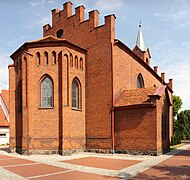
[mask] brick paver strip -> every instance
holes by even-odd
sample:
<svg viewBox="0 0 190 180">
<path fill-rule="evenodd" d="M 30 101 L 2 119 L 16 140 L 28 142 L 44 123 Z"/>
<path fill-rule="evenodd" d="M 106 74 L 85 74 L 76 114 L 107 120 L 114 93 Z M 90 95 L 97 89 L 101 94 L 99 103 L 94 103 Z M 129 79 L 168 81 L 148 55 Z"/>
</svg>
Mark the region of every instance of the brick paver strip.
<svg viewBox="0 0 190 180">
<path fill-rule="evenodd" d="M 28 164 L 35 163 L 34 161 L 18 158 L 10 159 L 12 158 L 8 159 L 4 160 L 6 159 L 0 160 L 0 165 L 1 167 L 4 166 L 2 167 L 8 166 L 15 165 Z"/>
<path fill-rule="evenodd" d="M 21 176 L 26 177 L 30 177 L 53 173 L 66 171 L 67 169 L 62 168 L 50 165 L 42 164 L 34 164 L 32 165 L 28 165 L 24 166 L 24 164 L 22 167 L 22 165 L 14 167 L 8 167 L 4 168 L 6 169 Z"/>
<path fill-rule="evenodd" d="M 134 160 L 128 160 L 114 159 L 108 158 L 92 157 L 84 157 L 86 158 L 82 158 L 70 160 L 62 161 L 63 162 L 85 166 L 95 167 L 96 168 L 100 168 L 112 170 L 119 170 L 133 165 L 141 162 L 142 161 Z"/>
<path fill-rule="evenodd" d="M 0 160 L 7 159 L 12 159 L 16 157 L 14 157 L 5 155 L 1 155 L 0 153 Z"/>
<path fill-rule="evenodd" d="M 182 146 L 175 150 L 163 155 L 155 157 L 152 159 L 148 159 L 144 161 L 143 162 L 130 167 L 126 168 L 121 171 L 120 172 L 120 176 L 124 178 L 125 179 L 129 178 L 134 179 L 138 179 L 137 176 L 137 175 L 141 175 L 146 172 L 153 167 L 154 167 L 158 164 L 172 157 L 173 156 L 178 157 L 174 155 L 176 155 L 180 153 L 182 153 L 188 149 L 190 149 L 190 144 L 185 144 L 187 145 Z M 153 174 L 155 180 L 157 175 L 155 171 Z M 168 176 L 166 179 L 168 180 Z M 147 174 L 143 175 L 146 176 L 146 175 Z M 174 166 L 173 168 L 175 168 Z M 145 177 L 144 179 L 146 179 Z M 177 180 L 176 178 L 175 180 Z"/>
<path fill-rule="evenodd" d="M 173 156 L 174 157 L 179 158 L 177 157 L 190 158 L 190 148 L 189 150 L 185 150 Z"/>
<path fill-rule="evenodd" d="M 172 180 L 170 179 L 177 180 L 189 180 L 190 178 L 190 173 L 189 168 L 182 168 L 167 166 L 155 166 L 139 174 L 132 178 L 137 179 L 144 179 L 161 180 Z"/>
<path fill-rule="evenodd" d="M 100 175 L 89 173 L 82 172 L 76 171 L 69 171 L 71 172 L 62 173 L 54 175 L 46 176 L 45 177 L 33 178 L 31 179 L 39 180 L 37 179 L 42 180 L 55 180 L 53 179 L 58 180 L 117 180 L 120 178 L 106 176 Z"/>
<path fill-rule="evenodd" d="M 167 160 L 166 160 L 159 164 L 159 165 L 174 166 L 182 166 L 183 167 L 188 166 L 190 169 L 190 160 L 182 159 L 175 158 L 171 158 Z"/>
<path fill-rule="evenodd" d="M 0 168 L 0 180 L 26 180 L 26 178 L 20 176 L 5 169 L 1 167 Z"/>
<path fill-rule="evenodd" d="M 13 165 L 7 165 L 6 168 L 0 167 L 0 180 L 3 178 L 3 180 L 23 180 L 35 178 L 41 178 L 53 177 L 53 179 L 63 179 L 63 177 L 67 179 L 72 180 L 72 178 L 68 175 L 74 173 L 73 176 L 74 178 L 75 176 L 75 171 L 80 171 L 85 177 L 84 173 L 90 174 L 97 178 L 104 178 L 108 179 L 112 178 L 111 176 L 119 177 L 122 179 L 136 179 L 135 177 L 139 177 L 138 179 L 145 179 L 153 177 L 152 179 L 173 179 L 177 180 L 184 179 L 189 179 L 190 176 L 188 171 L 190 167 L 185 165 L 179 166 L 165 165 L 161 163 L 175 163 L 169 160 L 180 161 L 185 161 L 185 163 L 189 163 L 190 159 L 190 143 L 182 146 L 175 150 L 163 155 L 157 157 L 149 156 L 136 156 L 115 154 L 113 155 L 109 154 L 101 155 L 103 154 L 86 153 L 82 153 L 74 154 L 71 156 L 47 155 L 42 156 L 38 155 L 28 156 L 21 156 L 15 153 L 11 154 L 10 157 L 17 158 L 32 160 L 33 163 Z M 108 160 L 106 163 L 112 165 L 109 159 L 122 160 L 126 161 L 137 160 L 141 162 L 127 167 L 125 163 L 125 168 L 119 170 L 103 169 L 105 166 L 102 168 L 98 168 L 87 166 L 82 165 L 72 164 L 70 160 L 87 158 L 88 157 L 92 158 L 92 156 L 98 158 L 102 158 Z M 51 171 L 48 165 L 55 168 L 61 168 L 60 171 Z M 0 154 L 5 155 L 9 155 L 3 151 L 0 151 Z M 93 180 L 90 175 L 88 178 L 84 178 L 88 180 L 90 178 Z M 44 164 L 42 168 L 39 164 Z M 6 161 L 9 159 L 5 159 L 1 161 Z M 26 172 L 28 174 L 22 174 Z M 75 177 L 81 177 L 79 175 Z M 22 177 L 25 175 L 26 178 Z"/>
<path fill-rule="evenodd" d="M 186 149 L 184 149 L 184 150 L 176 154 L 168 159 L 163 161 L 157 165 L 152 167 L 149 169 L 133 177 L 135 179 L 163 179 L 168 180 L 172 179 L 179 180 L 189 180 L 190 178 L 190 148 Z"/>
</svg>

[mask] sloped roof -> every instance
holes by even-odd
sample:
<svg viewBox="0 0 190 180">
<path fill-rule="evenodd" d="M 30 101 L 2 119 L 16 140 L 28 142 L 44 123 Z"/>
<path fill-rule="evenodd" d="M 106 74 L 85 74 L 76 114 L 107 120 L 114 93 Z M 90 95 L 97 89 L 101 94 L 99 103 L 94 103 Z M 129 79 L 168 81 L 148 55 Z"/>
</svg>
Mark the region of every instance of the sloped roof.
<svg viewBox="0 0 190 180">
<path fill-rule="evenodd" d="M 143 59 L 139 59 L 141 58 L 137 56 L 129 47 L 119 40 L 117 39 L 115 39 L 114 44 L 118 46 L 120 48 L 126 52 L 131 56 L 135 59 L 133 60 L 135 60 L 145 68 L 156 78 L 164 85 L 167 85 L 167 89 L 168 88 L 170 92 L 174 92 L 173 91 L 169 85 L 168 87 L 168 85 L 153 69 L 145 62 L 141 60 Z M 147 49 L 147 50 L 150 55 L 149 49 Z"/>
<path fill-rule="evenodd" d="M 57 38 L 51 35 L 44 37 L 39 39 L 27 42 L 25 43 L 30 43 L 39 42 L 43 42 L 56 41 L 61 41 L 59 40 L 65 41 L 65 39 L 63 39 Z"/>
<path fill-rule="evenodd" d="M 9 124 L 3 111 L 1 105 L 0 107 L 0 127 L 9 127 Z"/>
<path fill-rule="evenodd" d="M 161 97 L 164 94 L 166 86 L 161 86 L 163 87 L 153 87 L 143 88 L 128 90 L 124 90 L 118 97 L 115 101 L 114 103 L 114 107 L 120 107 L 134 105 L 150 105 L 150 97 L 153 96 L 157 96 Z"/>
<path fill-rule="evenodd" d="M 77 48 L 77 50 L 82 52 L 85 53 L 86 53 L 87 50 L 84 48 L 68 41 L 64 39 L 57 38 L 51 35 L 47 36 L 43 38 L 32 41 L 26 42 L 19 48 L 10 56 L 13 60 L 14 58 L 14 57 L 18 55 L 20 52 L 27 51 L 28 48 L 31 47 L 38 47 L 45 46 L 43 47 L 50 46 L 64 46 L 62 45 L 66 46 L 73 47 Z"/>
<path fill-rule="evenodd" d="M 9 90 L 2 90 L 2 92 L 0 94 L 0 127 L 9 127 Z"/>
<path fill-rule="evenodd" d="M 3 99 L 8 111 L 9 111 L 9 90 L 2 90 L 2 91 L 1 95 Z"/>
</svg>

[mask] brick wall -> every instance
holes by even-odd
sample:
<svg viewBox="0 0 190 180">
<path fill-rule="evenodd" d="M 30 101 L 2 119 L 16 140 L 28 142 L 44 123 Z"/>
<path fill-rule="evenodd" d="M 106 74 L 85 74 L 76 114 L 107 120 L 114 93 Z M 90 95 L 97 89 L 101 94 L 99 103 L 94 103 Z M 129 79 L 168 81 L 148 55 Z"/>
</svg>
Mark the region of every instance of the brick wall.
<svg viewBox="0 0 190 180">
<path fill-rule="evenodd" d="M 16 112 L 15 124 L 13 120 L 11 127 L 13 130 L 15 125 L 16 129 L 16 135 L 12 135 L 13 140 L 16 136 L 16 146 L 23 150 L 35 151 L 36 150 L 60 150 L 62 151 L 66 149 L 84 149 L 85 145 L 85 54 L 81 53 L 74 49 L 68 48 L 63 46 L 53 47 L 47 43 L 44 47 L 40 46 L 28 48 L 28 53 L 31 55 L 24 55 L 15 59 L 15 71 L 12 68 L 10 73 L 16 74 L 16 88 L 21 80 L 22 82 L 22 112 Z M 47 75 L 53 79 L 54 95 L 53 108 L 41 108 L 40 101 L 40 86 L 41 80 Z M 82 95 L 81 102 L 82 105 L 81 110 L 72 110 L 71 104 L 72 82 L 76 76 L 80 82 Z M 75 64 L 71 65 L 70 58 L 72 53 L 73 58 L 78 57 L 78 67 L 75 67 Z M 18 87 L 16 89 L 16 110 L 18 110 Z M 46 64 L 44 52 L 48 52 L 48 65 Z M 55 62 L 51 51 L 54 51 L 56 55 L 56 60 Z M 40 65 L 38 62 L 37 53 L 40 53 Z M 18 70 L 20 61 L 22 61 L 21 70 Z M 83 61 L 83 67 L 81 67 L 80 62 L 81 58 Z M 15 147 L 15 143 L 11 143 L 11 146 Z M 73 63 L 75 63 L 75 59 L 73 59 Z M 15 83 L 10 82 L 11 85 Z M 13 112 L 11 118 L 13 118 Z"/>
<path fill-rule="evenodd" d="M 86 127 L 87 149 L 111 149 L 111 114 L 110 110 L 112 106 L 112 74 L 111 70 L 112 64 L 112 55 L 111 44 L 114 40 L 115 36 L 115 15 L 105 16 L 105 24 L 99 25 L 98 21 L 99 17 L 98 18 L 99 12 L 96 10 L 89 12 L 89 19 L 84 20 L 84 7 L 80 6 L 75 9 L 75 13 L 76 14 L 72 15 L 72 6 L 70 2 L 64 4 L 64 9 L 60 10 L 56 9 L 52 11 L 52 27 L 49 25 L 44 26 L 44 36 L 52 35 L 56 37 L 56 33 L 59 29 L 63 29 L 64 33 L 62 38 L 88 49 L 86 60 L 88 62 L 86 65 Z"/>
<path fill-rule="evenodd" d="M 125 150 L 130 151 L 141 151 L 141 152 L 145 151 L 156 152 L 157 150 L 157 135 L 156 126 L 157 122 L 156 113 L 156 108 L 154 107 L 149 107 L 151 108 L 145 107 L 147 108 L 137 108 L 133 109 L 117 110 L 115 112 L 115 148 L 116 152 L 119 151 Z"/>
<path fill-rule="evenodd" d="M 158 86 L 162 86 L 163 85 L 155 76 L 154 77 L 150 71 L 149 71 L 137 61 L 128 53 L 117 46 L 114 46 L 113 54 L 114 58 L 113 65 L 113 90 L 114 98 L 116 98 L 119 92 L 124 88 L 128 90 L 129 89 L 136 89 L 137 87 L 137 77 L 139 73 L 141 73 L 143 77 L 145 89 L 147 87 L 153 87 L 154 85 Z M 142 63 L 145 64 L 143 61 L 142 59 Z"/>
<path fill-rule="evenodd" d="M 69 47 L 65 48 L 62 46 L 52 46 L 50 42 L 43 47 L 37 44 L 31 48 L 27 48 L 28 53 L 25 52 L 23 56 L 14 58 L 15 64 L 15 68 L 10 66 L 10 73 L 12 76 L 10 79 L 10 87 L 11 91 L 10 96 L 13 108 L 18 109 L 18 98 L 14 105 L 14 89 L 16 94 L 18 93 L 18 84 L 22 79 L 22 88 L 23 98 L 22 113 L 17 113 L 13 110 L 11 111 L 12 125 L 12 133 L 11 137 L 14 148 L 16 143 L 15 137 L 17 133 L 22 133 L 18 136 L 23 138 L 21 146 L 26 149 L 58 149 L 62 151 L 66 149 L 84 149 L 86 144 L 86 149 L 93 149 L 112 150 L 112 136 L 111 132 L 112 126 L 111 121 L 113 117 L 110 110 L 113 106 L 113 102 L 123 88 L 128 89 L 136 89 L 137 77 L 140 72 L 143 76 L 145 87 L 162 86 L 164 81 L 159 78 L 149 67 L 150 62 L 146 63 L 142 60 L 137 59 L 132 51 L 126 51 L 115 44 L 115 15 L 105 16 L 105 20 L 103 25 L 99 25 L 99 12 L 96 10 L 89 12 L 89 18 L 84 20 L 84 6 L 75 7 L 75 14 L 72 14 L 72 3 L 68 2 L 63 5 L 63 10 L 56 9 L 52 10 L 52 25 L 47 24 L 43 28 L 43 33 L 44 37 L 55 36 L 56 38 L 58 32 L 62 32 L 59 37 L 86 49 L 86 54 L 82 53 L 74 48 Z M 39 90 L 40 80 L 46 73 L 53 79 L 54 85 L 54 109 L 45 109 L 39 108 L 40 91 Z M 155 118 L 150 122 L 154 124 L 153 129 L 157 127 L 156 120 L 155 109 L 147 109 L 134 109 L 126 110 L 128 119 L 126 121 L 131 121 L 136 118 L 136 123 L 145 128 L 151 118 Z M 71 85 L 73 77 L 79 77 L 82 87 L 82 111 L 71 110 Z M 76 55 L 85 59 L 84 70 L 74 69 L 71 65 L 71 58 L 70 53 Z M 45 50 L 50 54 L 55 51 L 57 56 L 58 64 L 53 64 L 51 59 L 49 59 L 49 64 L 45 66 L 44 55 Z M 122 128 L 122 123 L 128 128 L 125 123 L 126 118 L 122 112 L 116 111 L 116 129 Z M 138 129 L 131 131 L 130 135 L 134 133 L 134 138 L 143 133 L 146 138 L 151 133 Z M 41 60 L 41 65 L 37 65 L 37 51 L 44 57 Z M 118 148 L 123 147 L 121 141 L 117 138 Z M 149 149 L 154 150 L 157 148 L 155 142 Z M 122 138 L 124 134 L 116 132 L 117 136 Z M 141 117 L 137 118 L 136 112 L 144 115 Z M 146 149 L 148 145 L 144 144 L 141 149 Z M 118 116 L 120 119 L 121 123 L 117 124 Z M 153 141 L 156 137 L 154 132 L 152 137 Z M 135 148 L 135 144 L 130 144 L 131 148 Z M 137 139 L 137 144 L 142 142 Z M 16 123 L 16 130 L 13 128 Z M 149 56 L 148 51 L 145 56 Z M 150 140 L 151 139 L 147 139 L 147 144 Z"/>
</svg>

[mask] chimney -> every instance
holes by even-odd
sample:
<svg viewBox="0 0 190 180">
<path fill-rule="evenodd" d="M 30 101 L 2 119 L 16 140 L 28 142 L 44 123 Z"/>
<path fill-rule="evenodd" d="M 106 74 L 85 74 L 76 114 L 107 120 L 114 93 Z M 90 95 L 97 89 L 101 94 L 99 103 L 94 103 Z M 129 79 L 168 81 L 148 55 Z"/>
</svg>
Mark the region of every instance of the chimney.
<svg viewBox="0 0 190 180">
<path fill-rule="evenodd" d="M 49 24 L 47 24 L 43 26 L 43 37 L 45 37 L 46 33 L 51 27 Z"/>
<path fill-rule="evenodd" d="M 168 84 L 171 89 L 173 89 L 173 79 L 169 79 L 169 83 Z"/>
<path fill-rule="evenodd" d="M 115 25 L 115 22 L 116 16 L 113 14 L 109 15 L 108 15 L 104 17 L 105 19 L 105 24 L 108 25 Z"/>
<path fill-rule="evenodd" d="M 72 15 L 72 3 L 70 1 L 63 4 L 63 8 L 64 14 L 65 12 L 67 17 L 73 16 Z"/>
<path fill-rule="evenodd" d="M 154 66 L 154 70 L 157 74 L 158 72 L 158 66 Z"/>
<path fill-rule="evenodd" d="M 57 8 L 52 10 L 52 15 L 54 15 L 60 12 L 60 9 Z"/>
<path fill-rule="evenodd" d="M 95 27 L 97 27 L 99 24 L 99 14 L 98 10 L 93 10 L 89 12 L 89 21 L 92 22 L 92 26 Z"/>
<path fill-rule="evenodd" d="M 60 9 L 56 9 L 58 8 L 52 10 L 52 27 L 55 23 L 56 24 L 58 16 L 60 12 Z"/>
<path fill-rule="evenodd" d="M 75 13 L 79 20 L 79 22 L 85 21 L 84 20 L 84 11 L 85 7 L 83 6 L 79 6 L 75 8 Z"/>
<path fill-rule="evenodd" d="M 161 73 L 161 78 L 164 82 L 165 80 L 165 73 L 163 73 L 165 72 Z"/>
<path fill-rule="evenodd" d="M 108 31 L 110 32 L 111 43 L 113 43 L 115 39 L 115 22 L 116 16 L 113 14 L 109 15 L 104 17 L 105 21 L 105 25 L 107 29 L 108 27 Z"/>
</svg>

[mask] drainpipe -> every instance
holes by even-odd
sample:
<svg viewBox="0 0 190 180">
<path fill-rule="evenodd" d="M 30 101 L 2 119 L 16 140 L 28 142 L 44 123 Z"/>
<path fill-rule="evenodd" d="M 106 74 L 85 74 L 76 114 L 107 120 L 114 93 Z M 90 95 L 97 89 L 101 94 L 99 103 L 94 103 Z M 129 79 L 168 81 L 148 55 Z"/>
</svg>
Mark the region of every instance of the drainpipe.
<svg viewBox="0 0 190 180">
<path fill-rule="evenodd" d="M 111 104 L 112 102 L 111 115 L 111 132 L 112 146 L 112 154 L 114 154 L 115 150 L 114 151 L 115 146 L 114 137 L 114 128 L 115 130 L 114 124 L 114 120 L 115 122 L 114 117 L 114 101 L 113 88 L 114 90 L 113 83 L 113 50 L 114 42 L 111 42 L 111 77 L 112 81 L 111 79 L 112 87 L 112 97 Z"/>
<path fill-rule="evenodd" d="M 114 125 L 115 120 L 114 115 L 114 108 L 112 108 L 111 113 L 111 130 L 112 144 L 112 154 L 116 153 L 115 152 L 114 147 L 115 149 L 115 140 L 114 137 L 115 139 L 114 132 L 114 128 L 115 130 Z"/>
</svg>

